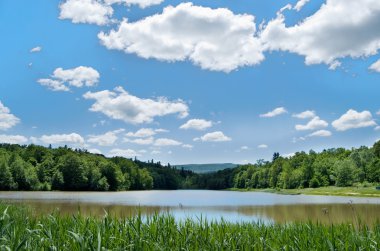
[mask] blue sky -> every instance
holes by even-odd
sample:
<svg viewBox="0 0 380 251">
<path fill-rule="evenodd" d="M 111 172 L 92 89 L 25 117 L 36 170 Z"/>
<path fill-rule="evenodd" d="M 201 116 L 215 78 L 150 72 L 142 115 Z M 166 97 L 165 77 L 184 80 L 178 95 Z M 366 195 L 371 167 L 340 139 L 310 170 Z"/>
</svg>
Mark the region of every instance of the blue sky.
<svg viewBox="0 0 380 251">
<path fill-rule="evenodd" d="M 80 147 L 109 156 L 120 155 L 146 160 L 153 159 L 174 164 L 222 162 L 247 163 L 261 158 L 270 159 L 274 151 L 287 155 L 303 150 L 372 145 L 380 136 L 379 118 L 380 42 L 380 4 L 373 0 L 284 1 L 274 0 L 195 1 L 187 2 L 164 0 L 80 0 L 55 1 L 51 0 L 17 1 L 6 0 L 0 2 L 0 29 L 3 35 L 0 41 L 0 141 L 23 144 L 34 143 L 44 145 Z"/>
</svg>

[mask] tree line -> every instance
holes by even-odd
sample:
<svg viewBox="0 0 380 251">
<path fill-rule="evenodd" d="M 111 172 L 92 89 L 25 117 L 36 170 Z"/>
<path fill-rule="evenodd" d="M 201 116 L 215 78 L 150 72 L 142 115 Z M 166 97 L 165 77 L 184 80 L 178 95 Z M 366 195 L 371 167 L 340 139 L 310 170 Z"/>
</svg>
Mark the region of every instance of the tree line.
<svg viewBox="0 0 380 251">
<path fill-rule="evenodd" d="M 256 164 L 252 164 L 240 166 L 238 171 L 234 177 L 233 187 L 238 188 L 281 188 L 285 189 L 304 188 L 313 188 L 327 186 L 336 186 L 343 187 L 355 185 L 372 183 L 376 184 L 380 182 L 380 141 L 377 141 L 371 148 L 363 146 L 359 148 L 350 150 L 342 148 L 336 148 L 325 150 L 319 153 L 311 150 L 309 153 L 303 152 L 298 152 L 289 158 L 281 157 L 279 153 L 274 153 L 272 161 L 259 160 Z"/>
<path fill-rule="evenodd" d="M 218 190 L 232 188 L 299 188 L 329 186 L 350 186 L 360 183 L 380 183 L 380 141 L 370 148 L 364 147 L 349 150 L 342 148 L 327 149 L 319 153 L 312 151 L 308 152 L 299 152 L 287 158 L 275 152 L 272 161 L 259 160 L 256 164 L 245 165 L 210 173 L 198 174 L 188 170 L 177 169 L 169 164 L 165 165 L 153 160 L 147 162 L 120 157 L 108 158 L 100 154 L 94 154 L 82 149 L 71 149 L 66 146 L 57 148 L 33 145 L 0 144 L 0 190 L 47 191 L 53 190 L 72 191 L 114 191 L 160 189 L 207 189 Z"/>
</svg>

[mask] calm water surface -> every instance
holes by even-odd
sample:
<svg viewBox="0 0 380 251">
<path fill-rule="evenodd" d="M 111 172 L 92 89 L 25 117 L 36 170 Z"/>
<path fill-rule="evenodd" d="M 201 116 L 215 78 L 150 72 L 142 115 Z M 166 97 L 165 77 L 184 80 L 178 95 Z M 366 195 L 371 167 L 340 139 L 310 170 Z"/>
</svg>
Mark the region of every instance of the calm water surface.
<svg viewBox="0 0 380 251">
<path fill-rule="evenodd" d="M 255 192 L 216 191 L 196 190 L 178 190 L 176 191 L 141 191 L 119 192 L 0 192 L 0 200 L 16 204 L 25 204 L 35 208 L 36 213 L 47 214 L 57 210 L 63 214 L 73 214 L 79 211 L 85 215 L 104 215 L 105 211 L 115 216 L 129 216 L 134 215 L 139 211 L 144 215 L 150 215 L 156 213 L 171 213 L 176 219 L 197 218 L 202 217 L 211 220 L 218 220 L 222 218 L 230 222 L 251 221 L 276 222 L 313 221 L 320 221 L 326 223 L 350 221 L 356 221 L 358 217 L 366 223 L 373 223 L 380 218 L 380 198 L 366 198 L 333 196 L 283 195 L 269 193 Z"/>
</svg>

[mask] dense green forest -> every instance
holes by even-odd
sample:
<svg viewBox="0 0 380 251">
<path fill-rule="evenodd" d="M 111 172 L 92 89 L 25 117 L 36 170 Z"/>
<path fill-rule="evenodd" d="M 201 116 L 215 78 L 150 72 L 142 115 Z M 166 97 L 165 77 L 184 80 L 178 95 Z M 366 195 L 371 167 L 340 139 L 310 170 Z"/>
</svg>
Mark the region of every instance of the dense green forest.
<svg viewBox="0 0 380 251">
<path fill-rule="evenodd" d="M 380 140 L 372 148 L 364 147 L 349 150 L 342 148 L 337 148 L 325 150 L 318 154 L 312 150 L 308 153 L 300 152 L 295 153 L 294 156 L 287 158 L 281 157 L 279 153 L 274 153 L 272 161 L 259 160 L 256 164 L 245 165 L 238 168 L 239 170 L 234 178 L 234 188 L 279 188 L 286 189 L 331 186 L 337 186 L 342 187 L 363 184 L 374 183 L 376 184 L 380 182 Z"/>
<path fill-rule="evenodd" d="M 0 190 L 31 190 L 98 191 L 140 190 L 155 189 L 210 189 L 217 190 L 231 188 L 299 188 L 329 186 L 349 186 L 359 183 L 380 183 L 380 140 L 372 148 L 364 147 L 349 150 L 341 148 L 324 150 L 320 154 L 313 151 L 308 153 L 300 152 L 289 158 L 281 157 L 279 153 L 274 153 L 272 161 L 259 160 L 256 164 L 250 164 L 222 170 L 216 172 L 199 174 L 188 170 L 174 168 L 169 164 L 165 166 L 158 162 L 150 161 L 146 162 L 119 157 L 108 158 L 102 155 L 89 153 L 85 150 L 65 147 L 53 148 L 34 145 L 25 146 L 6 144 L 0 144 Z"/>
<path fill-rule="evenodd" d="M 232 186 L 232 180 L 231 169 L 221 172 L 202 176 L 183 169 L 177 169 L 168 165 L 164 166 L 159 162 L 150 161 L 146 162 L 119 157 L 107 158 L 102 155 L 89 153 L 85 150 L 77 149 L 71 149 L 67 147 L 60 147 L 55 149 L 34 145 L 25 146 L 6 144 L 0 144 L 0 190 L 42 190 L 87 191 L 109 191 L 132 190 L 163 189 L 221 189 Z"/>
</svg>

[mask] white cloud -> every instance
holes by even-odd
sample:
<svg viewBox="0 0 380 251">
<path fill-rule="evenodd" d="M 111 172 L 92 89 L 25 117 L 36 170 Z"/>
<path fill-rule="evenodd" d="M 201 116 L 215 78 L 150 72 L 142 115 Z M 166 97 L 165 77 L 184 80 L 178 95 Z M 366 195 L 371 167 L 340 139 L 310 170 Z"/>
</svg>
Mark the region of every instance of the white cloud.
<svg viewBox="0 0 380 251">
<path fill-rule="evenodd" d="M 129 132 L 125 135 L 128 137 L 139 137 L 141 138 L 148 137 L 152 136 L 156 134 L 156 131 L 150 128 L 142 128 L 137 131 L 135 132 Z"/>
<path fill-rule="evenodd" d="M 200 140 L 204 142 L 220 142 L 231 141 L 232 139 L 224 134 L 224 133 L 220 131 L 216 131 L 214 132 L 208 133 L 197 139 L 196 137 L 194 140 L 195 141 L 196 141 Z"/>
<path fill-rule="evenodd" d="M 308 137 L 329 137 L 333 134 L 330 131 L 326 130 L 320 130 L 316 131 L 308 135 Z"/>
<path fill-rule="evenodd" d="M 249 147 L 247 146 L 243 146 L 239 149 L 244 150 L 249 150 Z"/>
<path fill-rule="evenodd" d="M 131 95 L 121 87 L 117 87 L 114 92 L 108 90 L 96 92 L 88 92 L 82 96 L 86 99 L 94 99 L 95 103 L 91 106 L 90 111 L 102 113 L 113 119 L 122 120 L 127 123 L 138 124 L 145 123 L 149 123 L 153 121 L 155 117 L 159 117 L 178 113 L 180 118 L 188 117 L 188 107 L 182 100 L 170 101 L 166 98 L 160 97 L 155 100 L 151 99 L 144 99 Z"/>
<path fill-rule="evenodd" d="M 155 129 L 155 132 L 160 133 L 166 133 L 170 131 L 166 129 L 158 128 L 160 129 Z"/>
<path fill-rule="evenodd" d="M 182 147 L 187 149 L 191 149 L 189 150 L 193 149 L 193 145 L 187 144 L 183 144 Z"/>
<path fill-rule="evenodd" d="M 121 157 L 132 158 L 142 156 L 139 153 L 134 150 L 130 149 L 123 149 L 115 148 L 110 150 L 108 155 L 113 157 L 117 156 Z"/>
<path fill-rule="evenodd" d="M 105 0 L 103 1 L 107 4 L 123 4 L 127 6 L 136 5 L 137 5 L 141 8 L 145 8 L 151 6 L 160 4 L 165 0 Z"/>
<path fill-rule="evenodd" d="M 68 0 L 59 5 L 60 10 L 60 14 L 59 19 L 70 19 L 74 23 L 85 23 L 92 24 L 103 25 L 107 24 L 111 22 L 111 17 L 113 13 L 113 7 L 103 4 L 99 1 L 95 0 Z"/>
<path fill-rule="evenodd" d="M 264 144 L 259 144 L 261 145 L 256 146 L 261 149 L 265 149 L 268 148 L 268 145 Z"/>
<path fill-rule="evenodd" d="M 146 138 L 139 138 L 135 139 L 131 140 L 133 139 L 124 138 L 124 142 L 129 142 L 141 145 L 150 145 L 154 143 L 154 138 L 152 137 L 148 137 Z"/>
<path fill-rule="evenodd" d="M 91 67 L 81 66 L 74 68 L 65 70 L 61 68 L 56 68 L 52 76 L 52 77 L 63 82 L 67 82 L 70 86 L 81 87 L 86 86 L 90 87 L 96 85 L 99 81 L 100 76 L 99 72 Z"/>
<path fill-rule="evenodd" d="M 70 86 L 78 87 L 88 86 L 86 87 L 91 87 L 95 85 L 99 82 L 100 75 L 99 72 L 90 67 L 80 66 L 75 68 L 65 70 L 61 68 L 57 68 L 53 73 L 50 78 L 40 79 L 37 82 L 42 85 L 47 86 L 50 90 L 57 91 L 70 91 L 69 87 L 65 85 L 66 83 Z"/>
<path fill-rule="evenodd" d="M 378 115 L 380 115 L 380 110 L 375 113 Z"/>
<path fill-rule="evenodd" d="M 380 47 L 380 7 L 380 1 L 376 0 L 363 0 L 359 1 L 351 0 L 327 0 L 316 13 L 306 18 L 301 22 L 293 26 L 286 27 L 284 15 L 279 12 L 277 18 L 269 22 L 263 29 L 260 36 L 265 50 L 278 50 L 287 51 L 305 56 L 305 62 L 307 65 L 324 63 L 330 65 L 332 69 L 340 65 L 339 59 L 349 57 L 354 58 L 365 57 L 377 54 Z"/>
<path fill-rule="evenodd" d="M 153 155 L 156 155 L 161 153 L 162 152 L 158 150 L 154 150 L 150 153 Z"/>
<path fill-rule="evenodd" d="M 40 46 L 38 46 L 33 48 L 29 51 L 32 53 L 40 52 L 42 49 L 42 47 Z"/>
<path fill-rule="evenodd" d="M 284 107 L 279 107 L 277 108 L 276 108 L 272 111 L 268 112 L 264 114 L 260 114 L 260 117 L 269 118 L 277 116 L 288 112 L 287 111 Z"/>
<path fill-rule="evenodd" d="M 305 125 L 301 125 L 299 124 L 295 126 L 295 129 L 300 131 L 305 130 L 314 130 L 327 127 L 328 125 L 329 124 L 325 121 L 321 119 L 317 116 L 316 116 Z"/>
<path fill-rule="evenodd" d="M 102 154 L 102 153 L 99 149 L 93 148 L 92 149 L 88 149 L 87 151 L 94 154 Z"/>
<path fill-rule="evenodd" d="M 380 130 L 380 126 L 376 126 L 375 129 L 377 131 L 379 131 Z"/>
<path fill-rule="evenodd" d="M 27 142 L 29 140 L 25 137 L 20 135 L 0 135 L 0 143 L 17 144 L 23 144 Z"/>
<path fill-rule="evenodd" d="M 345 131 L 350 129 L 368 127 L 376 126 L 377 125 L 375 121 L 373 120 L 372 115 L 369 111 L 358 112 L 352 109 L 350 109 L 338 119 L 332 122 L 333 127 L 337 130 L 340 131 Z"/>
<path fill-rule="evenodd" d="M 373 70 L 372 71 L 380 73 L 380 60 L 378 60 L 369 67 L 369 70 Z"/>
<path fill-rule="evenodd" d="M 301 119 L 305 119 L 312 118 L 316 117 L 316 115 L 315 111 L 310 110 L 306 110 L 306 111 L 296 114 L 294 114 L 291 116 L 297 118 Z"/>
<path fill-rule="evenodd" d="M 84 140 L 83 137 L 76 133 L 73 133 L 69 134 L 62 134 L 44 135 L 38 139 L 45 144 L 61 144 L 65 143 L 78 144 L 82 145 L 84 144 Z"/>
<path fill-rule="evenodd" d="M 58 80 L 48 79 L 40 79 L 36 81 L 40 84 L 40 85 L 45 86 L 50 90 L 55 91 L 70 91 L 70 87 L 69 89 L 65 84 Z"/>
<path fill-rule="evenodd" d="M 89 143 L 96 144 L 100 146 L 111 146 L 115 144 L 115 143 L 118 139 L 118 134 L 124 131 L 124 129 L 120 129 L 118 130 L 110 131 L 100 135 L 89 135 L 89 137 L 87 141 Z"/>
<path fill-rule="evenodd" d="M 184 124 L 180 126 L 180 129 L 189 129 L 200 130 L 204 130 L 208 128 L 212 127 L 213 124 L 212 121 L 208 121 L 203 119 L 193 119 L 189 120 Z"/>
<path fill-rule="evenodd" d="M 164 138 L 158 138 L 160 139 L 156 139 L 154 143 L 154 146 L 177 146 L 182 145 L 182 143 L 178 141 L 172 139 Z"/>
<path fill-rule="evenodd" d="M 304 6 L 306 4 L 311 0 L 299 0 L 296 4 L 293 9 L 297 10 L 295 11 L 300 11 Z"/>
<path fill-rule="evenodd" d="M 264 58 L 259 40 L 254 36 L 256 32 L 256 27 L 253 16 L 245 14 L 241 15 L 236 15 L 229 10 L 225 8 L 212 9 L 207 7 L 195 6 L 191 3 L 182 3 L 175 7 L 171 6 L 166 7 L 161 14 L 153 15 L 139 21 L 130 23 L 126 20 L 122 21 L 117 30 L 112 30 L 107 34 L 103 32 L 99 33 L 98 36 L 102 44 L 109 49 L 123 50 L 126 53 L 134 53 L 143 58 L 154 58 L 159 60 L 171 62 L 189 60 L 204 69 L 229 72 L 239 67 L 259 64 Z"/>
<path fill-rule="evenodd" d="M 0 130 L 7 130 L 11 128 L 20 122 L 20 119 L 16 117 L 16 116 L 12 114 L 9 108 L 4 106 L 0 100 Z"/>
</svg>

